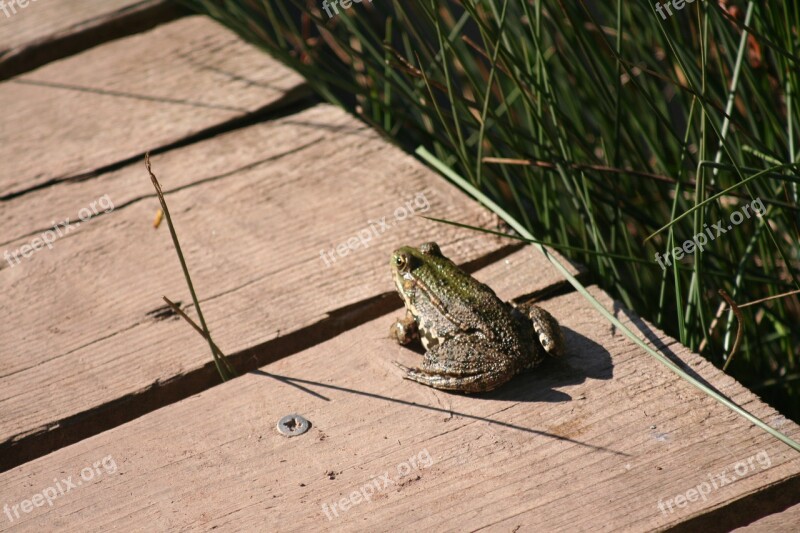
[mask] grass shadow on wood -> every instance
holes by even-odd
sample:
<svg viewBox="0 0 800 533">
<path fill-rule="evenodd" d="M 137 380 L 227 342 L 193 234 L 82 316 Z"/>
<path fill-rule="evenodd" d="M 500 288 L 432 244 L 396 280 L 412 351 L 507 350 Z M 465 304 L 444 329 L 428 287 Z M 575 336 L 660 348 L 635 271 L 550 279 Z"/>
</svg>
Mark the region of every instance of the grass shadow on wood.
<svg viewBox="0 0 800 533">
<path fill-rule="evenodd" d="M 579 441 L 567 437 L 490 418 L 452 410 L 437 406 L 418 403 L 400 398 L 396 398 L 370 392 L 343 387 L 337 385 L 270 373 L 259 369 L 250 373 L 271 378 L 293 386 L 305 385 L 320 387 L 345 393 L 357 395 L 369 398 L 398 404 L 419 409 L 437 412 L 451 416 L 456 416 L 468 419 L 485 422 L 503 427 L 571 443 L 603 452 L 626 457 L 630 454 Z"/>
<path fill-rule="evenodd" d="M 670 346 L 676 345 L 681 348 L 682 346 L 678 341 L 670 338 L 666 338 L 673 342 L 669 345 L 665 344 L 665 339 L 664 334 L 657 331 L 648 323 L 615 301 L 614 304 L 616 314 L 622 313 L 631 321 L 636 330 L 640 332 L 647 341 L 656 349 L 695 380 L 705 386 L 732 402 L 734 401 L 726 394 L 722 392 L 715 386 L 709 382 L 693 368 L 686 364 Z"/>
</svg>

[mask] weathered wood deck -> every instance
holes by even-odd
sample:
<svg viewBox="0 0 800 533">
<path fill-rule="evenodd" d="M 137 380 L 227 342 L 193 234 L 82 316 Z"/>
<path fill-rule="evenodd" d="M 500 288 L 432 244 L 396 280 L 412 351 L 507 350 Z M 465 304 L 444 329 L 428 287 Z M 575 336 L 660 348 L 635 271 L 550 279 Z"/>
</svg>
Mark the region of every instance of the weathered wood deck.
<svg viewBox="0 0 800 533">
<path fill-rule="evenodd" d="M 416 212 L 494 228 L 495 217 L 347 113 L 315 100 L 301 78 L 206 18 L 181 17 L 165 2 L 33 2 L 0 22 L 0 80 L 3 113 L 0 119 L 0 244 L 3 252 L 30 256 L 0 261 L 0 530 L 212 529 L 239 530 L 649 530 L 653 529 L 795 531 L 800 527 L 800 455 L 692 388 L 642 352 L 572 291 L 546 259 L 530 248 L 402 214 Z M 392 360 L 414 365 L 416 354 L 387 340 L 388 326 L 401 310 L 387 271 L 389 253 L 399 245 L 434 240 L 505 298 L 537 297 L 566 327 L 569 356 L 487 395 L 446 394 L 403 380 Z M 162 294 L 180 302 L 195 317 L 167 229 L 151 227 L 158 205 L 141 158 L 148 149 L 165 192 L 214 339 L 245 375 L 221 385 L 204 340 L 164 308 Z M 599 300 L 655 346 L 762 419 L 798 440 L 800 429 L 718 370 L 593 287 Z M 288 439 L 274 429 L 279 418 L 296 412 L 312 422 L 310 432 Z M 33 252 L 25 247 L 69 217 L 63 236 Z M 327 253 L 351 242 L 346 256 Z"/>
</svg>

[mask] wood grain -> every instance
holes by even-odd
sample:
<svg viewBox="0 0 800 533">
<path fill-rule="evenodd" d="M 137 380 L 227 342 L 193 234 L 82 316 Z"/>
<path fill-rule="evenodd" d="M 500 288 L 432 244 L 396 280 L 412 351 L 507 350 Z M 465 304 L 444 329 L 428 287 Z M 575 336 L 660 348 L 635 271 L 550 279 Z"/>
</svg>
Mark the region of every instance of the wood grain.
<svg viewBox="0 0 800 533">
<path fill-rule="evenodd" d="M 721 506 L 745 507 L 754 519 L 747 500 L 765 486 L 778 485 L 789 491 L 800 473 L 800 456 L 697 391 L 653 360 L 612 327 L 575 292 L 542 302 L 567 328 L 568 356 L 487 395 L 447 394 L 404 380 L 392 360 L 414 365 L 418 355 L 387 340 L 386 330 L 396 311 L 271 365 L 0 475 L 0 488 L 7 502 L 17 503 L 50 486 L 56 476 L 78 475 L 85 467 L 110 456 L 115 469 L 17 520 L 26 528 L 65 526 L 93 531 L 139 527 L 244 530 L 268 527 L 286 531 L 335 530 L 414 530 L 581 531 L 652 530 L 678 525 Z M 596 288 L 591 293 L 647 338 L 663 339 L 665 351 L 749 410 L 797 439 L 800 429 L 711 365 L 635 317 Z M 502 298 L 527 293 L 536 271 L 526 249 L 480 270 L 477 278 L 496 286 Z M 275 431 L 276 420 L 292 412 L 312 422 L 310 433 L 289 440 Z M 709 492 L 704 501 L 689 491 L 721 473 L 730 476 L 742 460 L 749 468 L 742 476 Z M 377 480 L 381 488 L 363 500 L 343 510 L 340 501 Z M 658 505 L 684 494 L 697 500 L 663 513 Z"/>
<path fill-rule="evenodd" d="M 0 528 L 89 530 L 129 529 L 312 530 L 647 530 L 671 528 L 680 531 L 796 531 L 800 522 L 800 457 L 676 377 L 606 323 L 577 293 L 567 293 L 556 270 L 534 250 L 407 215 L 414 212 L 495 229 L 497 220 L 443 180 L 338 109 L 323 104 L 267 121 L 309 93 L 301 78 L 209 20 L 194 16 L 145 30 L 180 15 L 168 1 L 47 0 L 0 19 L 0 79 L 26 72 L 0 85 L 4 108 L 0 138 L 1 251 L 14 254 L 68 217 L 71 231 L 21 261 L 0 259 L 0 472 Z M 387 340 L 387 327 L 401 312 L 388 275 L 388 257 L 394 247 L 437 239 L 447 255 L 473 269 L 505 299 L 534 294 L 565 325 L 570 354 L 487 395 L 447 394 L 404 380 L 392 361 L 415 365 L 418 355 Z M 161 295 L 171 296 L 195 317 L 165 225 L 155 231 L 151 224 L 158 205 L 140 158 L 146 150 L 157 151 L 152 163 L 164 186 L 190 268 L 215 339 L 240 369 L 258 369 L 220 386 L 205 342 L 164 308 Z M 592 293 L 669 356 L 774 427 L 798 439 L 800 429 L 701 358 L 629 312 L 597 288 Z M 274 429 L 278 418 L 297 412 L 312 422 L 310 433 L 287 440 Z M 101 200 L 100 209 L 78 225 L 76 218 Z"/>
<path fill-rule="evenodd" d="M 74 54 L 113 39 L 147 30 L 159 23 L 166 22 L 179 16 L 184 12 L 172 1 L 156 0 L 28 0 L 24 8 L 16 1 L 5 1 L 5 11 L 0 11 L 0 80 L 31 70 L 49 62 Z"/>
<path fill-rule="evenodd" d="M 0 171 L 0 200 L 60 181 L 88 175 L 138 157 L 146 151 L 156 150 L 260 111 L 296 100 L 305 91 L 302 79 L 267 55 L 242 41 L 233 33 L 204 17 L 195 16 L 182 19 L 158 27 L 148 32 L 117 40 L 54 63 L 0 84 L 0 99 L 5 103 L 0 132 L 0 157 L 4 162 Z"/>
<path fill-rule="evenodd" d="M 393 293 L 387 260 L 398 245 L 436 239 L 457 262 L 476 261 L 507 246 L 509 242 L 411 216 L 426 213 L 479 226 L 494 226 L 494 218 L 436 175 L 342 111 L 324 104 L 291 116 L 239 130 L 154 157 L 152 166 L 161 180 L 204 311 L 218 345 L 249 369 L 330 337 L 402 303 Z M 13 199 L 11 213 L 24 219 L 18 225 L 28 224 L 24 211 L 29 208 L 40 221 L 72 215 L 104 195 L 116 206 L 112 212 L 101 212 L 53 243 L 17 263 L 2 261 L 0 291 L 9 303 L 0 309 L 0 346 L 4 346 L 0 383 L 0 456 L 6 466 L 21 462 L 217 383 L 207 344 L 187 325 L 164 312 L 163 294 L 186 303 L 191 301 L 165 224 L 156 232 L 151 224 L 158 205 L 142 162 L 88 181 L 63 183 Z M 559 283 L 561 277 L 544 258 L 530 253 L 531 292 Z M 7 250 L 19 250 L 34 238 L 26 236 L 7 244 Z"/>
</svg>

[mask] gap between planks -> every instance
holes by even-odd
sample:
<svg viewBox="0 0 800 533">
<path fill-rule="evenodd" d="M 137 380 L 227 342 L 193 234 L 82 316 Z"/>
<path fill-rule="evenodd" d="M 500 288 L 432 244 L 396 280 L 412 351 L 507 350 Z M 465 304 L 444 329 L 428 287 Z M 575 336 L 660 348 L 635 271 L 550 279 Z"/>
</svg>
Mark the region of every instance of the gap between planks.
<svg viewBox="0 0 800 533">
<path fill-rule="evenodd" d="M 75 0 L 48 1 L 44 7 L 29 3 L 27 7 L 3 22 L 3 33 L 7 35 L 14 29 L 13 25 L 25 23 L 29 26 L 28 31 L 14 36 L 10 44 L 0 43 L 0 74 L 0 81 L 28 72 L 46 64 L 78 53 L 103 43 L 146 31 L 160 24 L 166 23 L 189 14 L 188 9 L 181 7 L 170 1 L 160 0 L 110 2 L 106 0 L 90 2 L 83 10 L 75 9 Z M 108 11 L 98 13 L 92 9 Z M 42 11 L 36 12 L 37 7 Z"/>
<path fill-rule="evenodd" d="M 55 421 L 46 428 L 22 435 L 13 440 L 0 443 L 0 473 L 133 420 L 153 411 L 207 390 L 222 383 L 214 363 L 209 359 L 208 364 L 155 383 L 148 387 L 67 418 Z M 236 369 L 240 376 L 266 365 L 317 345 L 403 306 L 395 293 L 384 293 L 329 312 L 325 318 L 310 325 L 255 346 L 227 355 L 228 359 Z M 460 266 L 468 272 L 472 273 L 512 254 L 520 249 L 521 245 L 509 245 Z M 573 291 L 572 286 L 565 282 L 542 288 L 535 293 L 552 297 Z M 166 312 L 164 319 L 173 316 Z M 182 309 L 192 309 L 191 304 Z"/>
<path fill-rule="evenodd" d="M 488 224 L 491 216 L 446 182 L 337 108 L 322 105 L 277 119 L 234 130 L 154 156 L 154 168 L 168 195 L 196 286 L 214 288 L 200 293 L 218 344 L 245 369 L 279 358 L 338 334 L 400 302 L 388 296 L 386 257 L 399 239 L 412 245 L 430 239 L 431 227 L 444 247 L 460 249 L 452 258 L 479 266 L 517 248 L 500 246 L 490 238 L 479 244 L 471 232 L 410 218 L 394 236 L 372 244 L 356 261 L 324 271 L 317 252 L 356 232 L 370 216 L 389 212 L 413 191 L 426 191 L 435 213 L 476 225 Z M 5 441 L 0 450 L 5 469 L 103 431 L 219 383 L 205 343 L 182 322 L 159 320 L 151 310 L 162 294 L 184 294 L 186 285 L 174 263 L 174 251 L 165 230 L 156 234 L 147 222 L 157 204 L 140 163 L 82 181 L 63 182 L 8 201 L 7 217 L 29 233 L 55 212 L 65 212 L 81 200 L 110 192 L 120 207 L 83 226 L 51 251 L 33 256 L 20 271 L 8 268 L 0 270 L 8 297 L 37 301 L 36 318 L 7 315 L 0 345 L 15 346 L 20 353 L 8 361 L 0 390 L 14 388 L 2 398 Z M 533 291 L 564 290 L 564 284 L 542 256 L 531 260 Z M 58 312 L 68 300 L 85 302 L 67 313 Z M 59 284 L 51 283 L 54 271 L 60 273 Z M 57 323 L 47 322 L 50 316 L 65 317 Z M 121 249 L 119 235 L 125 235 L 127 245 Z M 352 159 L 360 161 L 363 168 L 353 168 Z M 94 390 L 85 389 L 90 375 Z M 296 231 L 298 225 L 315 230 Z M 306 142 L 298 151 L 298 138 Z"/>
<path fill-rule="evenodd" d="M 55 523 L 93 530 L 147 523 L 163 528 L 239 530 L 256 529 L 269 522 L 300 531 L 328 526 L 344 529 L 371 529 L 456 530 L 658 530 L 677 526 L 723 506 L 748 522 L 763 515 L 757 495 L 771 487 L 791 489 L 800 469 L 800 460 L 792 450 L 696 390 L 650 358 L 573 292 L 544 303 L 565 326 L 569 351 L 566 359 L 550 360 L 536 372 L 519 376 L 500 389 L 484 395 L 449 394 L 403 380 L 391 360 L 412 364 L 420 357 L 385 338 L 393 312 L 298 354 L 75 445 L 0 475 L 0 489 L 5 489 L 12 504 L 51 484 L 55 473 L 74 474 L 101 457 L 112 457 L 120 470 L 25 516 L 18 525 L 31 528 Z M 800 430 L 728 376 L 631 313 L 594 286 L 588 290 L 632 328 L 659 341 L 664 350 L 740 404 L 794 436 Z M 709 499 L 664 515 L 657 502 L 680 493 L 759 450 L 769 454 L 771 464 L 709 494 Z M 322 505 L 338 502 L 375 477 L 423 450 L 433 459 L 429 467 L 327 520 Z M 530 261 L 523 250 L 477 273 L 505 299 L 524 293 L 531 280 L 519 274 Z M 288 440 L 275 432 L 275 422 L 287 413 L 300 413 L 313 423 L 308 434 Z M 722 529 L 711 522 L 707 531 Z"/>
<path fill-rule="evenodd" d="M 157 155 L 181 148 L 230 132 L 260 123 L 272 121 L 292 115 L 308 109 L 320 103 L 319 99 L 312 91 L 308 85 L 303 84 L 288 90 L 276 100 L 244 116 L 231 119 L 170 143 L 158 146 L 148 151 L 151 156 Z M 0 202 L 6 202 L 34 192 L 63 183 L 86 181 L 123 168 L 142 161 L 146 152 L 142 152 L 80 174 L 64 178 L 56 178 L 0 196 Z M 50 228 L 44 228 L 40 230 L 34 230 L 27 235 L 32 235 Z"/>
<path fill-rule="evenodd" d="M 25 124 L 26 128 L 12 127 L 0 129 L 0 156 L 6 163 L 0 170 L 0 198 L 8 199 L 59 181 L 90 177 L 100 169 L 107 169 L 138 157 L 144 153 L 217 133 L 247 121 L 250 115 L 268 113 L 310 94 L 307 84 L 300 76 L 212 20 L 199 16 L 189 16 L 164 24 L 147 31 L 106 43 L 0 83 L 0 99 L 16 103 L 4 110 L 3 123 Z"/>
</svg>

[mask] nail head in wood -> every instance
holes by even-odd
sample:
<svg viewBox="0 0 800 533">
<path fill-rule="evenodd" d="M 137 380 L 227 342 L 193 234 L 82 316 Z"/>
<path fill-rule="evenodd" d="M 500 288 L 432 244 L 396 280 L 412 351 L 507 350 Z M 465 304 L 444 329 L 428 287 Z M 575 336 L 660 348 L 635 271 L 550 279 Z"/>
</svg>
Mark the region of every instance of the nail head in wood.
<svg viewBox="0 0 800 533">
<path fill-rule="evenodd" d="M 308 431 L 310 427 L 310 422 L 300 415 L 295 414 L 291 414 L 285 416 L 278 421 L 277 426 L 278 431 L 283 435 L 287 437 L 291 437 L 301 435 Z"/>
</svg>

